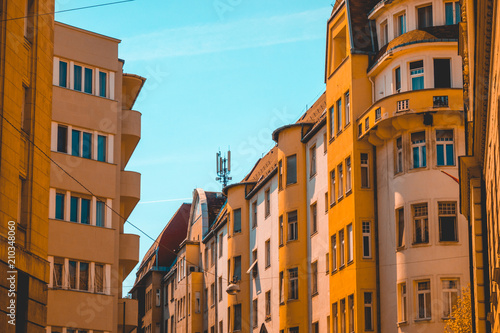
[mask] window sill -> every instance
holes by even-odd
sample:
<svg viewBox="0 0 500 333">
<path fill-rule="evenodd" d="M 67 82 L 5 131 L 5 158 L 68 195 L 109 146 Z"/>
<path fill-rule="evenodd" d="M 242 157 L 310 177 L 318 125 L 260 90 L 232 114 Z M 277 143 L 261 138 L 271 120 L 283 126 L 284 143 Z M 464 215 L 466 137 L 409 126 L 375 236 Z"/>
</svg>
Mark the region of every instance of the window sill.
<svg viewBox="0 0 500 333">
<path fill-rule="evenodd" d="M 310 175 L 309 177 L 309 181 L 310 180 L 316 177 L 317 173 L 316 171 L 315 173 Z"/>
<path fill-rule="evenodd" d="M 284 244 L 280 244 L 279 247 L 280 248 L 284 246 Z"/>
<path fill-rule="evenodd" d="M 266 270 L 270 268 L 272 266 L 270 264 L 266 266 L 265 269 Z"/>
<path fill-rule="evenodd" d="M 329 140 L 329 144 L 331 144 L 334 140 L 335 142 L 335 136 L 331 137 Z"/>
<path fill-rule="evenodd" d="M 271 321 L 271 316 L 269 315 L 265 317 L 265 321 L 267 322 Z"/>
<path fill-rule="evenodd" d="M 349 266 L 353 264 L 354 263 L 354 259 L 351 259 L 347 264 L 346 266 Z"/>
<path fill-rule="evenodd" d="M 336 204 L 336 202 L 332 202 L 331 204 L 330 202 L 330 208 L 334 207 Z"/>
<path fill-rule="evenodd" d="M 317 229 L 316 231 L 313 231 L 310 236 L 311 238 L 318 234 L 318 233 Z"/>
<path fill-rule="evenodd" d="M 418 243 L 413 242 L 415 243 L 412 243 L 412 246 L 415 247 L 424 247 L 432 245 L 428 242 L 424 242 Z"/>
<path fill-rule="evenodd" d="M 287 304 L 290 303 L 299 302 L 299 299 L 297 298 L 295 299 L 289 299 L 287 300 Z"/>
<path fill-rule="evenodd" d="M 314 297 L 319 295 L 319 293 L 320 292 L 316 291 L 312 293 L 311 297 Z"/>
<path fill-rule="evenodd" d="M 343 196 L 339 196 L 341 197 L 338 197 L 337 202 L 338 203 L 342 201 L 344 197 Z"/>
<path fill-rule="evenodd" d="M 279 305 L 281 306 L 285 305 L 285 302 L 281 301 Z"/>
<path fill-rule="evenodd" d="M 331 275 L 333 275 L 338 272 L 338 269 L 334 269 L 333 271 L 332 269 Z"/>
<path fill-rule="evenodd" d="M 344 264 L 342 264 L 339 268 L 338 270 L 340 271 L 346 268 L 346 265 Z"/>
<path fill-rule="evenodd" d="M 352 188 L 350 189 L 347 191 L 346 192 L 346 196 L 345 194 L 346 197 L 352 194 Z"/>
<path fill-rule="evenodd" d="M 287 240 L 287 245 L 290 243 L 296 242 L 299 240 L 297 239 L 293 239 L 291 240 Z"/>
<path fill-rule="evenodd" d="M 397 323 L 398 327 L 404 326 L 408 325 L 408 322 L 406 321 L 401 321 L 403 322 L 399 322 Z"/>
<path fill-rule="evenodd" d="M 402 251 L 406 249 L 406 246 L 404 245 L 402 246 L 400 246 L 396 248 L 396 252 L 398 252 Z"/>
<path fill-rule="evenodd" d="M 413 320 L 416 322 L 414 323 L 425 322 L 430 322 L 431 320 L 431 318 L 421 318 Z"/>
<path fill-rule="evenodd" d="M 286 187 L 288 188 L 290 186 L 297 185 L 298 183 L 299 182 L 295 182 L 291 183 L 286 183 Z"/>
<path fill-rule="evenodd" d="M 340 137 L 338 136 L 342 134 L 342 130 L 338 130 L 336 134 L 336 137 Z"/>
</svg>

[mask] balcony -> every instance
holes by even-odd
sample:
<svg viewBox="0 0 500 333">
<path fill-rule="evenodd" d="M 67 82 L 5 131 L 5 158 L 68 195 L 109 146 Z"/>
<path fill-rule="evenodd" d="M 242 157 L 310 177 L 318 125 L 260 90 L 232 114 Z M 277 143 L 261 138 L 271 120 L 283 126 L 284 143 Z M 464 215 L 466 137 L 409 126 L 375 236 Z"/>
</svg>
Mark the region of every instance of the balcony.
<svg viewBox="0 0 500 333">
<path fill-rule="evenodd" d="M 121 212 L 124 218 L 127 219 L 133 210 L 140 199 L 140 188 L 141 176 L 139 173 L 130 171 L 121 171 L 120 191 L 121 203 Z"/>
<path fill-rule="evenodd" d="M 120 264 L 123 268 L 124 272 L 124 278 L 128 275 L 139 261 L 139 235 L 131 234 L 120 234 L 119 255 Z"/>
<path fill-rule="evenodd" d="M 122 134 L 121 138 L 122 150 L 122 167 L 125 167 L 128 162 L 140 139 L 141 133 L 141 113 L 137 111 L 131 110 L 122 110 Z"/>
<path fill-rule="evenodd" d="M 118 332 L 124 332 L 129 333 L 137 327 L 138 323 L 138 301 L 134 299 L 123 298 L 118 300 Z"/>
<path fill-rule="evenodd" d="M 392 129 L 398 130 L 402 128 L 409 128 L 410 115 L 415 115 L 429 113 L 434 114 L 434 119 L 440 119 L 445 112 L 447 116 L 453 117 L 452 114 L 463 110 L 463 96 L 462 89 L 446 88 L 439 88 L 437 89 L 425 89 L 394 94 L 381 99 L 376 102 L 357 119 L 358 135 L 360 139 L 370 134 L 370 141 L 374 144 L 380 144 L 380 140 L 384 140 L 392 137 Z M 371 136 L 372 129 L 376 129 L 377 136 Z M 442 119 L 444 123 L 447 120 Z"/>
</svg>

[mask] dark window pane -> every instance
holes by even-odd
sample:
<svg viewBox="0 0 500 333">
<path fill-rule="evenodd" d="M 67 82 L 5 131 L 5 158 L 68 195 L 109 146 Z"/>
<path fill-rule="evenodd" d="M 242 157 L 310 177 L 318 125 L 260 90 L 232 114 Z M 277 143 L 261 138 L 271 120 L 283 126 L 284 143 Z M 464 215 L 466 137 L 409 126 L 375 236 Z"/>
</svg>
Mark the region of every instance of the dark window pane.
<svg viewBox="0 0 500 333">
<path fill-rule="evenodd" d="M 234 219 L 233 226 L 233 232 L 238 233 L 236 232 L 241 232 L 241 209 L 235 209 L 233 215 L 234 215 L 233 218 Z"/>
<path fill-rule="evenodd" d="M 62 61 L 60 61 L 59 64 L 59 86 L 63 87 L 67 87 L 67 63 Z"/>
<path fill-rule="evenodd" d="M 104 227 L 105 210 L 105 206 L 104 202 L 98 201 L 96 203 L 96 226 L 103 227 Z"/>
<path fill-rule="evenodd" d="M 64 207 L 65 195 L 60 193 L 56 193 L 56 207 L 55 218 L 57 219 L 64 220 Z"/>
<path fill-rule="evenodd" d="M 69 261 L 69 285 L 70 289 L 76 289 L 76 283 L 77 279 L 76 274 L 76 267 L 77 263 L 74 261 Z"/>
<path fill-rule="evenodd" d="M 79 202 L 79 198 L 77 197 L 71 197 L 71 202 L 70 217 L 70 221 L 74 222 L 78 222 Z"/>
<path fill-rule="evenodd" d="M 451 88 L 451 76 L 450 59 L 434 59 L 434 88 Z"/>
<path fill-rule="evenodd" d="M 456 217 L 452 216 L 447 216 L 449 217 L 441 217 L 439 218 L 440 222 L 440 231 L 441 241 L 455 241 L 457 240 L 456 233 Z"/>
<path fill-rule="evenodd" d="M 450 3 L 445 3 L 445 9 L 446 25 L 452 25 L 454 24 L 453 19 L 454 19 L 453 10 L 453 3 L 449 2 Z"/>
<path fill-rule="evenodd" d="M 396 91 L 400 91 L 401 89 L 401 70 L 399 66 L 395 71 L 395 77 Z"/>
<path fill-rule="evenodd" d="M 241 304 L 237 304 L 235 305 L 234 306 L 234 324 L 233 329 L 234 331 L 241 330 L 242 325 L 241 320 Z"/>
<path fill-rule="evenodd" d="M 87 263 L 80 263 L 80 279 L 79 283 L 80 283 L 79 289 L 82 290 L 88 290 L 89 284 L 89 264 Z"/>
<path fill-rule="evenodd" d="M 427 6 L 418 8 L 418 29 L 426 28 L 427 27 L 431 27 L 433 24 L 432 6 L 431 5 Z"/>
<path fill-rule="evenodd" d="M 106 136 L 104 136 L 98 135 L 98 152 L 97 157 L 98 161 L 102 161 L 105 162 L 106 160 Z"/>
<path fill-rule="evenodd" d="M 107 80 L 107 73 L 101 72 L 99 72 L 99 96 L 104 97 L 106 97 L 106 93 L 107 87 L 106 88 Z"/>
<path fill-rule="evenodd" d="M 80 136 L 81 132 L 76 130 L 72 130 L 72 155 L 75 156 L 80 156 Z"/>
<path fill-rule="evenodd" d="M 91 158 L 92 144 L 92 135 L 91 133 L 83 132 L 82 149 L 82 157 L 90 159 Z"/>
<path fill-rule="evenodd" d="M 84 72 L 85 76 L 84 81 L 84 92 L 87 93 L 92 94 L 92 85 L 93 87 L 92 81 L 93 77 L 93 73 L 92 69 L 86 68 L 85 68 Z"/>
<path fill-rule="evenodd" d="M 297 176 L 296 159 L 296 155 L 292 155 L 292 156 L 287 157 L 287 164 L 286 177 L 287 185 L 289 184 L 293 184 L 297 182 Z"/>
<path fill-rule="evenodd" d="M 238 281 L 241 280 L 241 256 L 236 256 L 238 257 L 234 257 L 234 272 L 233 276 L 234 280 Z"/>
<path fill-rule="evenodd" d="M 68 128 L 65 126 L 58 125 L 57 147 L 57 151 L 60 152 L 67 153 L 67 142 Z"/>
<path fill-rule="evenodd" d="M 90 200 L 81 198 L 81 219 L 80 223 L 84 224 L 88 224 L 90 223 L 89 219 L 90 213 Z"/>
<path fill-rule="evenodd" d="M 78 65 L 74 65 L 74 90 L 81 91 L 82 91 L 82 67 Z"/>
</svg>

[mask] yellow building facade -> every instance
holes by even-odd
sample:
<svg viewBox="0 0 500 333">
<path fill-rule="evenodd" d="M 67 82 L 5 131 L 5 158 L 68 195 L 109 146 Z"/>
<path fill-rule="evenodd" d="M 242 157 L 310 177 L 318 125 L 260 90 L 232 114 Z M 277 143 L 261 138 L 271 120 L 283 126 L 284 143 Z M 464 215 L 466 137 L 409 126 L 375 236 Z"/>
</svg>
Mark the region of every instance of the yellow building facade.
<svg viewBox="0 0 500 333">
<path fill-rule="evenodd" d="M 47 296 L 46 285 L 49 280 L 49 264 L 47 260 L 48 240 L 48 216 L 49 180 L 50 128 L 52 93 L 51 81 L 53 46 L 53 21 L 54 1 L 2 1 L 0 11 L 0 218 L 0 268 L 1 276 L 0 298 L 3 304 L 0 310 L 0 329 L 4 332 L 45 332 L 47 305 Z"/>
</svg>

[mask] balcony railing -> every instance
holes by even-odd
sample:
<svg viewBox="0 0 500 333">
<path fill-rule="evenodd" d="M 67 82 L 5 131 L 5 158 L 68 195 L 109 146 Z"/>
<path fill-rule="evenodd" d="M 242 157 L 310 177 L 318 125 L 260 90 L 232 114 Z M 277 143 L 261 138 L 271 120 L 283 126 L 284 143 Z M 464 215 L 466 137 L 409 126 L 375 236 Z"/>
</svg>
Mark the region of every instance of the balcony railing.
<svg viewBox="0 0 500 333">
<path fill-rule="evenodd" d="M 403 100 L 397 101 L 397 112 L 405 111 L 409 110 L 409 99 L 405 99 L 407 100 Z"/>
</svg>

